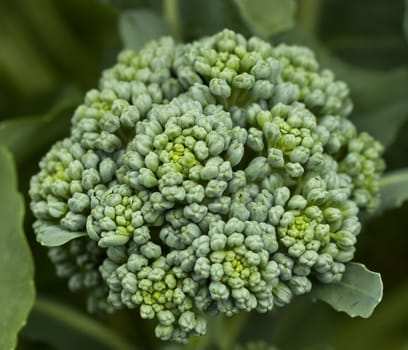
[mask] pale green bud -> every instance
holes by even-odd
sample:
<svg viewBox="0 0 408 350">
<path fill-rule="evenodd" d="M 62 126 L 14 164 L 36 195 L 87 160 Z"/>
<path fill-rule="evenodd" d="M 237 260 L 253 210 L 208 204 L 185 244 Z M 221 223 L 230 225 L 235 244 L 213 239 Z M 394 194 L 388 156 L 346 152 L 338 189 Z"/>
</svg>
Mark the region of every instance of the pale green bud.
<svg viewBox="0 0 408 350">
<path fill-rule="evenodd" d="M 51 184 L 50 188 L 53 195 L 57 197 L 63 198 L 67 198 L 69 195 L 69 184 L 62 180 L 58 179 L 53 183 Z"/>
<path fill-rule="evenodd" d="M 92 168 L 88 169 L 85 169 L 83 172 L 82 182 L 81 180 L 82 185 L 85 190 L 89 190 L 93 188 L 99 183 L 100 183 L 100 178 L 99 174 L 96 169 Z"/>
<path fill-rule="evenodd" d="M 211 212 L 220 214 L 225 215 L 229 212 L 229 208 L 231 203 L 231 199 L 230 197 L 222 196 L 224 197 L 216 198 L 215 200 L 208 204 L 208 208 Z"/>
<path fill-rule="evenodd" d="M 247 145 L 253 150 L 256 152 L 260 152 L 264 147 L 263 139 L 263 135 L 262 131 L 252 127 L 249 130 L 247 141 Z"/>
<path fill-rule="evenodd" d="M 141 318 L 146 319 L 152 319 L 155 317 L 155 313 L 153 307 L 150 305 L 142 304 L 140 307 L 140 314 Z"/>
<path fill-rule="evenodd" d="M 86 168 L 91 168 L 96 169 L 99 162 L 99 158 L 97 154 L 94 152 L 90 150 L 88 150 L 87 153 L 84 154 L 81 159 L 82 163 L 85 167 Z"/>
<path fill-rule="evenodd" d="M 191 311 L 186 311 L 182 313 L 178 321 L 178 323 L 183 330 L 188 332 L 195 328 L 196 324 L 196 318 L 193 312 Z"/>
<path fill-rule="evenodd" d="M 120 246 L 126 244 L 129 240 L 130 236 L 111 234 L 107 234 L 109 235 L 104 236 L 99 240 L 98 245 L 99 246 L 103 248 Z"/>
<path fill-rule="evenodd" d="M 221 135 L 213 131 L 211 131 L 211 132 L 207 134 L 206 141 L 208 145 L 209 150 L 209 154 L 213 156 L 219 155 L 220 153 L 224 151 L 225 147 L 224 137 Z"/>
<path fill-rule="evenodd" d="M 286 187 L 280 187 L 275 190 L 274 195 L 275 200 L 274 201 L 275 207 L 276 205 L 280 206 L 284 206 L 289 199 L 290 197 L 290 190 Z"/>
<path fill-rule="evenodd" d="M 352 248 L 356 243 L 356 237 L 351 233 L 347 231 L 338 231 L 340 232 L 333 233 L 329 236 L 335 241 L 337 245 L 340 249 L 344 249 L 346 250 Z"/>
<path fill-rule="evenodd" d="M 307 277 L 303 276 L 295 276 L 290 280 L 289 280 L 288 284 L 291 290 L 294 295 L 301 295 L 307 293 L 311 290 L 312 286 L 311 282 Z"/>
<path fill-rule="evenodd" d="M 205 189 L 205 193 L 207 197 L 212 198 L 219 198 L 222 196 L 228 185 L 227 182 L 218 180 L 211 179 L 208 183 Z"/>
<path fill-rule="evenodd" d="M 82 164 L 79 160 L 75 159 L 69 164 L 66 172 L 69 177 L 74 180 L 81 180 L 82 176 L 82 173 L 84 168 Z"/>
<path fill-rule="evenodd" d="M 142 255 L 149 259 L 156 259 L 160 257 L 162 251 L 160 246 L 150 241 L 147 242 L 140 247 L 140 251 Z"/>
<path fill-rule="evenodd" d="M 293 178 L 297 178 L 302 176 L 304 172 L 304 169 L 300 163 L 296 163 L 288 162 L 285 165 L 285 169 L 288 175 Z"/>
<path fill-rule="evenodd" d="M 304 209 L 307 205 L 307 201 L 303 196 L 299 195 L 295 195 L 291 197 L 288 202 L 287 205 L 290 210 L 299 210 Z"/>
<path fill-rule="evenodd" d="M 99 167 L 99 172 L 102 182 L 107 183 L 112 180 L 115 174 L 117 168 L 117 164 L 111 159 L 109 158 L 105 158 L 100 162 Z"/>
<path fill-rule="evenodd" d="M 216 281 L 212 282 L 211 282 L 209 286 L 209 290 L 212 298 L 215 300 L 227 300 L 230 294 L 229 290 L 228 289 L 223 283 Z"/>
<path fill-rule="evenodd" d="M 273 260 L 268 262 L 261 273 L 263 278 L 268 281 L 272 281 L 276 279 L 279 275 L 280 274 L 280 270 L 278 264 L 274 261 Z"/>
<path fill-rule="evenodd" d="M 68 209 L 67 205 L 65 203 L 61 202 L 53 201 L 49 201 L 48 204 L 48 211 L 50 216 L 57 219 L 61 218 L 67 213 Z"/>
<path fill-rule="evenodd" d="M 265 177 L 270 173 L 270 167 L 265 157 L 259 157 L 253 158 L 245 170 L 245 174 L 247 178 L 250 182 L 255 181 L 260 178 L 264 178 Z"/>
<path fill-rule="evenodd" d="M 281 218 L 285 210 L 282 205 L 276 205 L 271 208 L 268 213 L 269 222 L 273 225 L 275 226 L 279 225 Z"/>
<path fill-rule="evenodd" d="M 193 203 L 183 208 L 185 209 L 183 211 L 183 212 L 186 219 L 192 220 L 193 222 L 198 223 L 202 220 L 207 213 L 208 210 L 206 206 L 200 205 L 197 203 Z"/>
<path fill-rule="evenodd" d="M 273 288 L 273 293 L 275 297 L 275 302 L 277 306 L 283 306 L 287 304 L 289 304 L 292 299 L 293 295 L 289 287 L 285 284 L 281 282 L 278 285 Z"/>
<path fill-rule="evenodd" d="M 216 78 L 212 78 L 214 79 L 211 79 L 209 84 L 209 88 L 212 94 L 219 96 L 223 98 L 227 98 L 231 96 L 231 88 L 228 83 L 225 79 Z"/>
<path fill-rule="evenodd" d="M 254 252 L 259 252 L 264 248 L 264 244 L 262 239 L 260 236 L 256 235 L 252 235 L 245 238 L 245 246 L 249 249 Z"/>
<path fill-rule="evenodd" d="M 232 82 L 232 87 L 240 89 L 249 90 L 254 86 L 255 82 L 255 77 L 252 75 L 245 72 L 235 76 Z"/>
<path fill-rule="evenodd" d="M 172 339 L 174 331 L 174 327 L 171 325 L 166 325 L 160 324 L 155 327 L 155 336 L 160 339 L 164 341 L 167 341 Z M 160 312 L 164 312 L 166 311 L 162 311 Z M 159 311 L 158 315 L 160 313 Z"/>
<path fill-rule="evenodd" d="M 167 310 L 163 311 L 161 311 L 157 313 L 157 317 L 160 324 L 164 326 L 168 326 L 172 325 L 175 321 L 175 318 L 173 313 Z"/>
<path fill-rule="evenodd" d="M 236 202 L 232 201 L 230 208 L 230 216 L 234 217 L 242 221 L 248 220 L 250 216 L 250 212 L 249 211 L 243 203 Z"/>
<path fill-rule="evenodd" d="M 277 168 L 281 168 L 284 166 L 285 162 L 283 155 L 282 150 L 275 148 L 269 148 L 268 151 L 268 162 L 272 167 Z"/>
<path fill-rule="evenodd" d="M 65 216 L 65 217 L 61 219 L 61 226 L 71 231 L 80 231 L 84 229 L 86 225 L 86 220 L 87 220 L 85 216 L 80 214 L 75 214 L 71 212 L 68 212 Z"/>
<path fill-rule="evenodd" d="M 210 275 L 210 271 L 211 267 L 210 262 L 207 257 L 199 257 L 196 261 L 194 268 L 195 273 L 197 273 L 200 277 L 205 279 L 209 277 Z"/>
<path fill-rule="evenodd" d="M 113 114 L 112 112 L 106 112 L 99 121 L 99 123 L 100 129 L 110 133 L 114 133 L 116 131 L 120 128 L 120 120 L 118 116 Z"/>
<path fill-rule="evenodd" d="M 127 262 L 127 267 L 129 270 L 130 271 L 135 273 L 139 271 L 145 266 L 147 266 L 148 262 L 148 260 L 143 256 L 142 255 L 133 253 L 133 254 L 130 255 Z"/>
<path fill-rule="evenodd" d="M 297 257 L 299 257 L 305 252 L 306 248 L 303 243 L 299 242 L 296 243 L 290 247 L 289 246 L 288 253 L 293 257 L 299 258 Z"/>
</svg>

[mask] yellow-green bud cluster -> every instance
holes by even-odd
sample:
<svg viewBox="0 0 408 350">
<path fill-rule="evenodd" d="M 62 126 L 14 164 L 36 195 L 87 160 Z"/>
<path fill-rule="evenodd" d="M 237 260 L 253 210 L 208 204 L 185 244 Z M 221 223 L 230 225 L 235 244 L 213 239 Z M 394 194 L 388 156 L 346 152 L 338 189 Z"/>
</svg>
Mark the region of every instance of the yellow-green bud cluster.
<svg viewBox="0 0 408 350">
<path fill-rule="evenodd" d="M 273 46 L 257 38 L 247 38 L 226 29 L 213 36 L 188 44 L 175 44 L 169 37 L 150 43 L 139 52 L 127 51 L 120 53 L 117 65 L 103 73 L 98 89 L 89 91 L 73 116 L 70 137 L 54 145 L 40 163 L 40 172 L 32 178 L 30 193 L 32 210 L 37 219 L 34 227 L 38 237 L 58 235 L 59 247 L 50 248 L 50 256 L 60 276 L 68 279 L 71 290 L 88 288 L 90 296 L 90 309 L 94 311 L 136 308 L 142 318 L 157 320 L 156 335 L 159 339 L 186 342 L 190 336 L 206 334 L 206 316 L 220 313 L 230 316 L 239 312 L 266 312 L 289 303 L 294 296 L 309 292 L 316 281 L 330 283 L 340 281 L 345 270 L 345 263 L 353 259 L 357 237 L 360 231 L 359 210 L 373 210 L 378 203 L 379 178 L 384 168 L 381 145 L 366 133 L 359 133 L 347 117 L 352 107 L 346 83 L 335 80 L 332 72 L 320 69 L 311 51 L 306 48 L 283 45 Z"/>
</svg>

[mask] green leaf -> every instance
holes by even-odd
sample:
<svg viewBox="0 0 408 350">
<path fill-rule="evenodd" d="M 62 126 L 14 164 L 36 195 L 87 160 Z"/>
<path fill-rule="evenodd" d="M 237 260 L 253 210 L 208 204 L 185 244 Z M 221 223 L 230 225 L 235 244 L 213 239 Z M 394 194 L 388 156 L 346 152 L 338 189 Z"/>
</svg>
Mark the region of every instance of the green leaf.
<svg viewBox="0 0 408 350">
<path fill-rule="evenodd" d="M 2 24 L 2 29 L 0 32 L 0 74 L 2 78 L 0 82 L 0 86 L 6 90 L 2 90 L 2 95 L 8 93 L 8 89 L 15 90 L 24 97 L 34 96 L 38 96 L 55 88 L 57 84 L 57 79 L 46 57 L 46 52 L 39 50 L 38 45 L 32 37 L 32 33 L 28 27 L 26 22 L 21 20 L 17 14 L 1 2 L 0 5 L 0 21 Z"/>
<path fill-rule="evenodd" d="M 264 37 L 269 37 L 274 34 L 288 29 L 293 26 L 295 21 L 296 3 L 294 0 L 234 0 L 240 11 L 242 16 L 249 25 L 254 31 L 256 33 Z"/>
<path fill-rule="evenodd" d="M 361 69 L 343 64 L 333 66 L 334 70 L 339 77 L 347 82 L 350 87 L 352 99 L 355 107 L 351 117 L 358 129 L 367 131 L 374 136 L 387 147 L 393 143 L 401 126 L 408 119 L 408 102 L 406 98 L 406 91 L 408 91 L 408 67 L 397 68 L 382 72 L 378 71 Z"/>
<path fill-rule="evenodd" d="M 131 345 L 111 328 L 107 326 L 87 315 L 68 307 L 64 304 L 49 300 L 43 297 L 38 297 L 29 318 L 27 325 L 22 332 L 22 335 L 30 340 L 39 341 L 52 345 L 60 350 L 84 349 L 101 350 L 138 350 L 135 346 Z"/>
<path fill-rule="evenodd" d="M 381 190 L 381 202 L 380 206 L 377 211 L 378 214 L 388 209 L 391 209 L 399 207 L 408 199 L 408 168 L 403 168 L 393 171 L 389 172 L 383 176 L 380 182 Z"/>
<path fill-rule="evenodd" d="M 345 60 L 365 68 L 388 69 L 404 65 L 408 62 L 408 48 L 402 29 L 402 15 L 404 11 L 404 0 L 393 1 L 391 7 L 389 2 L 382 0 L 370 0 L 369 7 L 365 1 L 354 1 L 334 0 L 326 1 L 318 0 L 320 9 L 317 17 L 318 27 L 315 32 L 324 43 L 328 47 Z M 317 0 L 299 1 L 305 7 Z"/>
<path fill-rule="evenodd" d="M 163 0 L 99 0 L 101 3 L 108 4 L 112 5 L 120 9 L 128 9 L 143 8 L 147 8 L 152 9 L 159 12 L 162 8 L 162 6 Z"/>
<path fill-rule="evenodd" d="M 51 0 L 38 0 L 34 2 L 27 0 L 19 0 L 22 14 L 27 20 L 30 30 L 36 34 L 36 37 L 41 46 L 41 51 L 45 52 L 58 61 L 59 67 L 63 68 L 71 75 L 77 79 L 83 79 L 90 83 L 93 82 L 94 76 L 97 72 L 95 66 L 97 62 L 91 49 L 81 41 L 83 38 L 70 28 L 63 12 L 58 9 L 58 2 Z M 95 22 L 95 17 L 91 19 Z M 97 14 L 97 8 L 94 13 Z"/>
<path fill-rule="evenodd" d="M 119 29 L 124 47 L 128 49 L 139 50 L 143 47 L 146 42 L 157 39 L 170 33 L 169 27 L 163 18 L 154 12 L 149 10 L 130 10 L 124 12 L 121 16 L 119 22 Z"/>
<path fill-rule="evenodd" d="M 41 150 L 55 141 L 61 138 L 69 132 L 71 115 L 75 107 L 80 103 L 81 99 L 79 91 L 75 89 L 71 89 L 65 92 L 61 98 L 51 110 L 45 115 L 16 118 L 11 119 L 0 122 L 0 145 L 6 146 L 13 154 L 17 164 L 21 164 L 37 152 Z"/>
<path fill-rule="evenodd" d="M 208 0 L 204 1 L 200 0 L 178 0 L 178 17 L 183 39 L 185 41 L 189 41 L 194 40 L 203 36 L 211 35 L 226 28 L 239 32 L 244 35 L 249 36 L 251 31 L 243 19 L 238 8 L 234 2 L 234 0 Z"/>
<path fill-rule="evenodd" d="M 298 296 L 291 301 L 288 305 L 283 308 L 277 308 L 270 312 L 263 314 L 254 312 L 248 315 L 248 320 L 240 332 L 239 337 L 236 341 L 240 343 L 248 342 L 252 340 L 258 339 L 270 344 L 274 344 L 280 349 L 284 350 L 288 349 L 305 350 L 320 349 L 318 350 L 329 349 L 324 346 L 328 344 L 335 324 L 333 317 L 338 315 L 323 303 L 311 303 L 309 298 L 305 296 Z M 295 329 L 296 331 L 296 337 L 292 336 Z"/>
<path fill-rule="evenodd" d="M 403 26 L 405 37 L 408 43 L 408 0 L 405 0 L 405 9 L 404 13 Z"/>
<path fill-rule="evenodd" d="M 359 316 L 368 319 L 382 299 L 383 293 L 383 286 L 380 274 L 368 270 L 364 265 L 356 263 L 348 263 L 341 282 L 329 284 L 315 284 L 312 291 L 312 296 L 329 304 L 337 311 L 342 311 L 353 317 Z"/>
<path fill-rule="evenodd" d="M 76 232 L 68 231 L 59 226 L 53 225 L 41 225 L 37 228 L 37 232 L 36 239 L 37 241 L 44 246 L 53 247 L 60 246 L 74 239 L 88 235 L 84 232 Z"/>
<path fill-rule="evenodd" d="M 34 301 L 33 263 L 31 253 L 23 231 L 24 206 L 23 197 L 17 192 L 17 175 L 11 154 L 4 147 L 0 147 L 0 251 L 0 349 L 8 350 L 15 348 L 17 334 L 26 323 L 26 319 Z"/>
<path fill-rule="evenodd" d="M 358 117 L 352 119 L 359 130 L 363 130 L 368 132 L 386 147 L 390 146 L 396 138 L 403 124 L 408 118 L 408 100 L 395 101 L 397 102 L 394 104 L 387 104 L 382 107 L 378 107 L 378 109 L 371 112 L 358 115 Z"/>
<path fill-rule="evenodd" d="M 408 335 L 406 331 L 406 327 L 408 318 L 408 285 L 406 281 L 405 282 L 387 290 L 384 300 L 369 320 L 357 319 L 350 320 L 345 319 L 337 325 L 335 335 L 332 340 L 332 344 L 335 349 L 360 350 L 363 349 L 375 349 L 400 350 L 405 349 L 408 342 Z M 352 343 L 349 339 L 353 339 Z"/>
</svg>

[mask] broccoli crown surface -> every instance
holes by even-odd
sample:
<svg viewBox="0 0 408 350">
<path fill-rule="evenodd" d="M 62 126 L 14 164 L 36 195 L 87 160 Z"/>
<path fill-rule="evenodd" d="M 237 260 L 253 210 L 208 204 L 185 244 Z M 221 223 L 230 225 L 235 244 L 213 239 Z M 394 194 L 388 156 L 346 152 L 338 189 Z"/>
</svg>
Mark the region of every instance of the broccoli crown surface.
<svg viewBox="0 0 408 350">
<path fill-rule="evenodd" d="M 381 145 L 366 133 L 359 133 L 347 117 L 352 109 L 348 87 L 328 70 L 320 69 L 312 51 L 307 48 L 282 44 L 274 46 L 256 37 L 248 39 L 228 29 L 217 34 L 188 44 L 176 44 L 170 37 L 151 42 L 138 52 L 127 50 L 120 53 L 117 64 L 103 72 L 98 89 L 90 90 L 73 115 L 70 136 L 54 145 L 40 162 L 40 171 L 32 178 L 30 191 L 32 211 L 37 219 L 34 226 L 37 237 L 45 234 L 66 237 L 64 244 L 49 248 L 49 255 L 56 267 L 58 275 L 67 279 L 71 290 L 88 289 L 88 309 L 93 312 L 110 312 L 124 308 L 137 308 L 142 318 L 157 320 L 156 337 L 185 343 L 190 336 L 206 334 L 206 316 L 222 313 L 228 316 L 253 310 L 264 312 L 289 303 L 293 296 L 309 292 L 315 282 L 332 283 L 341 280 L 347 262 L 353 259 L 357 235 L 360 231 L 359 210 L 374 210 L 379 200 L 379 178 L 384 168 Z"/>
</svg>

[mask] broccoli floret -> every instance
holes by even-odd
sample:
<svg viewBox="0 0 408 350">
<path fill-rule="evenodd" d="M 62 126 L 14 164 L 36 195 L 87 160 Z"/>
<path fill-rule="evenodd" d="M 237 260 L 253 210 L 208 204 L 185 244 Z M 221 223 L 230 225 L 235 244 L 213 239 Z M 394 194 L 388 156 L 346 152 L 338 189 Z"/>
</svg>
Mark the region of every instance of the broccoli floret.
<svg viewBox="0 0 408 350">
<path fill-rule="evenodd" d="M 215 314 L 232 315 L 253 310 L 266 312 L 289 303 L 294 296 L 308 293 L 316 282 L 331 283 L 340 281 L 345 270 L 345 263 L 353 259 L 357 237 L 361 228 L 359 211 L 373 211 L 379 202 L 379 179 L 384 168 L 381 145 L 366 133 L 359 133 L 348 117 L 352 108 L 347 85 L 335 79 L 331 70 L 321 70 L 312 51 L 303 47 L 283 45 L 273 46 L 255 37 L 248 39 L 227 29 L 217 34 L 188 44 L 175 44 L 169 37 L 149 43 L 139 52 L 127 50 L 120 53 L 117 64 L 103 73 L 98 89 L 89 91 L 73 116 L 70 136 L 54 145 L 40 162 L 40 171 L 31 181 L 31 208 L 37 220 L 34 225 L 37 236 L 57 234 L 68 237 L 61 246 L 49 248 L 49 256 L 56 266 L 58 275 L 67 279 L 71 290 L 88 289 L 88 309 L 92 312 L 111 312 L 123 308 L 137 308 L 142 318 L 157 319 L 156 336 L 161 339 L 187 342 L 190 335 L 205 335 L 207 318 Z"/>
</svg>

